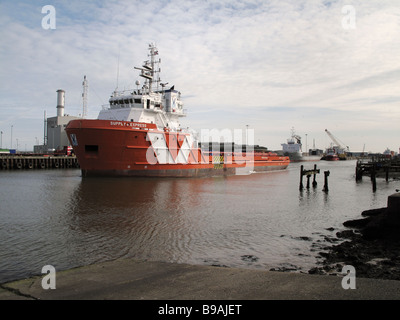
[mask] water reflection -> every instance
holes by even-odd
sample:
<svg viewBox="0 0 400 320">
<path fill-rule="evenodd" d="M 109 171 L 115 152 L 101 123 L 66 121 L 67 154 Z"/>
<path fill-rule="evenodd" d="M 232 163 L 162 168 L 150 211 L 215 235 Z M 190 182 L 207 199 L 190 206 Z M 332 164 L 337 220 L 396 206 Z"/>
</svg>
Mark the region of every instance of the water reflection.
<svg viewBox="0 0 400 320">
<path fill-rule="evenodd" d="M 341 229 L 345 220 L 358 218 L 363 210 L 386 205 L 387 197 L 394 187 L 392 183 L 377 181 L 377 192 L 373 193 L 370 182 L 355 183 L 353 161 L 332 164 L 327 162 L 317 164 L 321 171 L 330 170 L 328 193 L 323 192 L 323 174 L 317 177 L 318 187 L 299 191 L 299 176 L 300 164 L 291 164 L 286 171 L 239 176 L 187 179 L 144 178 L 124 179 L 100 178 L 82 178 L 79 170 L 66 170 L 18 172 L 0 172 L 7 183 L 0 185 L 0 195 L 2 202 L 0 217 L 0 282 L 39 273 L 43 265 L 52 264 L 59 270 L 124 257 L 201 264 L 210 264 L 267 269 L 291 264 L 306 270 L 315 265 L 317 252 L 311 251 L 312 243 L 319 241 L 330 232 L 327 228 Z"/>
<path fill-rule="evenodd" d="M 66 212 L 70 220 L 68 224 L 74 236 L 70 246 L 74 246 L 74 257 L 92 256 L 99 260 L 120 257 L 131 257 L 169 261 L 221 264 L 233 266 L 243 265 L 242 256 L 256 256 L 259 267 L 277 259 L 271 259 L 272 252 L 281 251 L 287 255 L 284 248 L 291 239 L 278 236 L 291 234 L 289 225 L 285 221 L 287 213 L 281 202 L 288 187 L 281 179 L 289 176 L 289 171 L 266 174 L 256 174 L 249 176 L 242 176 L 196 179 L 148 179 L 144 178 L 134 179 L 83 179 L 72 194 Z"/>
<path fill-rule="evenodd" d="M 188 194 L 198 194 L 200 185 L 196 179 L 179 180 L 169 179 L 112 179 L 101 178 L 97 179 L 83 179 L 72 195 L 69 204 L 70 229 L 79 229 L 79 237 L 94 240 L 100 245 L 95 254 L 105 258 L 111 251 L 113 257 L 132 256 L 144 259 L 162 257 L 167 260 L 175 260 L 185 253 L 185 249 L 190 241 L 200 230 L 201 216 L 195 215 L 201 205 L 198 197 L 188 197 Z M 78 245 L 78 250 L 88 250 Z"/>
</svg>

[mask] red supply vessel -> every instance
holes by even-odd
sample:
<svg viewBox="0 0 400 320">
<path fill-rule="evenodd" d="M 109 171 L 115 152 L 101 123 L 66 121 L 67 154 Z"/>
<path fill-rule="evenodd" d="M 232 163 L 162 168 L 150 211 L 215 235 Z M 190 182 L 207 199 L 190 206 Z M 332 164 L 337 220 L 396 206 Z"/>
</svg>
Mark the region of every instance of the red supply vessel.
<svg viewBox="0 0 400 320">
<path fill-rule="evenodd" d="M 202 149 L 199 144 L 196 133 L 188 128 L 181 128 L 180 118 L 186 116 L 186 112 L 183 108 L 180 92 L 171 87 L 166 89 L 167 82 L 162 84 L 158 76 L 160 59 L 157 59 L 158 51 L 154 44 L 149 44 L 149 60 L 144 62 L 141 68 L 134 68 L 140 70 L 140 76 L 146 79 L 144 84 L 139 90 L 140 82 L 136 81 L 137 88 L 129 91 L 114 91 L 109 100 L 109 105 L 101 110 L 97 119 L 79 119 L 70 121 L 66 128 L 67 134 L 82 171 L 82 176 L 145 176 L 168 177 L 188 177 L 245 174 L 254 172 L 286 169 L 290 162 L 289 157 L 283 157 L 271 152 L 260 152 L 254 151 L 253 146 L 239 149 L 235 147 L 215 150 Z"/>
</svg>

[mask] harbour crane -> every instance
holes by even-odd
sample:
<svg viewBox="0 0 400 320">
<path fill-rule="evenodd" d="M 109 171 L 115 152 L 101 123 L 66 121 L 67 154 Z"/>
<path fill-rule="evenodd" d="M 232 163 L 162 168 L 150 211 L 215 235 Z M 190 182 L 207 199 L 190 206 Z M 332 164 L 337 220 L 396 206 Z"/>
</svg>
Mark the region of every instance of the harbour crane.
<svg viewBox="0 0 400 320">
<path fill-rule="evenodd" d="M 327 134 L 332 140 L 336 145 L 337 149 L 342 150 L 342 152 L 337 152 L 339 153 L 339 157 L 344 157 L 345 159 L 345 152 L 349 152 L 349 146 L 346 146 L 346 150 L 343 146 L 343 143 L 340 143 L 336 137 L 329 131 L 326 128 L 325 131 Z"/>
</svg>

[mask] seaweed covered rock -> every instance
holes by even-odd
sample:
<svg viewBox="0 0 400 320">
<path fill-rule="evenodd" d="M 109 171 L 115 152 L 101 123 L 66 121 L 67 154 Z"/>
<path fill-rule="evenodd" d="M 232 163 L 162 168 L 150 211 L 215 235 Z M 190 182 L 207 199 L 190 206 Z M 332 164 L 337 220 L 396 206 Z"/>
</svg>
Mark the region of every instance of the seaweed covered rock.
<svg viewBox="0 0 400 320">
<path fill-rule="evenodd" d="M 343 223 L 348 229 L 336 233 L 337 238 L 343 240 L 340 244 L 329 247 L 327 252 L 321 252 L 320 254 L 323 259 L 323 267 L 312 268 L 309 273 L 328 273 L 340 273 L 343 266 L 347 264 L 356 267 L 357 275 L 363 277 L 400 280 L 400 192 L 388 197 L 388 207 L 363 211 L 362 213 L 363 219 L 350 220 Z"/>
<path fill-rule="evenodd" d="M 365 239 L 387 239 L 400 240 L 400 193 L 396 193 L 388 197 L 388 207 L 384 208 L 369 210 L 362 212 L 362 216 L 367 217 L 359 220 L 350 220 L 345 222 L 344 226 L 352 228 L 358 228 L 360 232 Z"/>
</svg>

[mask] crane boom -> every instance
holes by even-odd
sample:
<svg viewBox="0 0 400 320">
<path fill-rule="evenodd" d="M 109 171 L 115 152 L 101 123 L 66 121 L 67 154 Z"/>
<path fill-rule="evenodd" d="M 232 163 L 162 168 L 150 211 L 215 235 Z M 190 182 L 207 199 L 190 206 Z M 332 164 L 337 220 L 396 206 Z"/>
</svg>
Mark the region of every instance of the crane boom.
<svg viewBox="0 0 400 320">
<path fill-rule="evenodd" d="M 329 131 L 326 128 L 325 131 L 332 140 L 339 148 L 344 149 L 344 148 L 334 135 Z M 349 150 L 349 148 L 350 147 L 346 146 L 346 149 Z"/>
<path fill-rule="evenodd" d="M 338 147 L 342 147 L 340 144 L 332 134 L 326 129 L 325 130 L 325 131 L 332 140 Z"/>
</svg>

